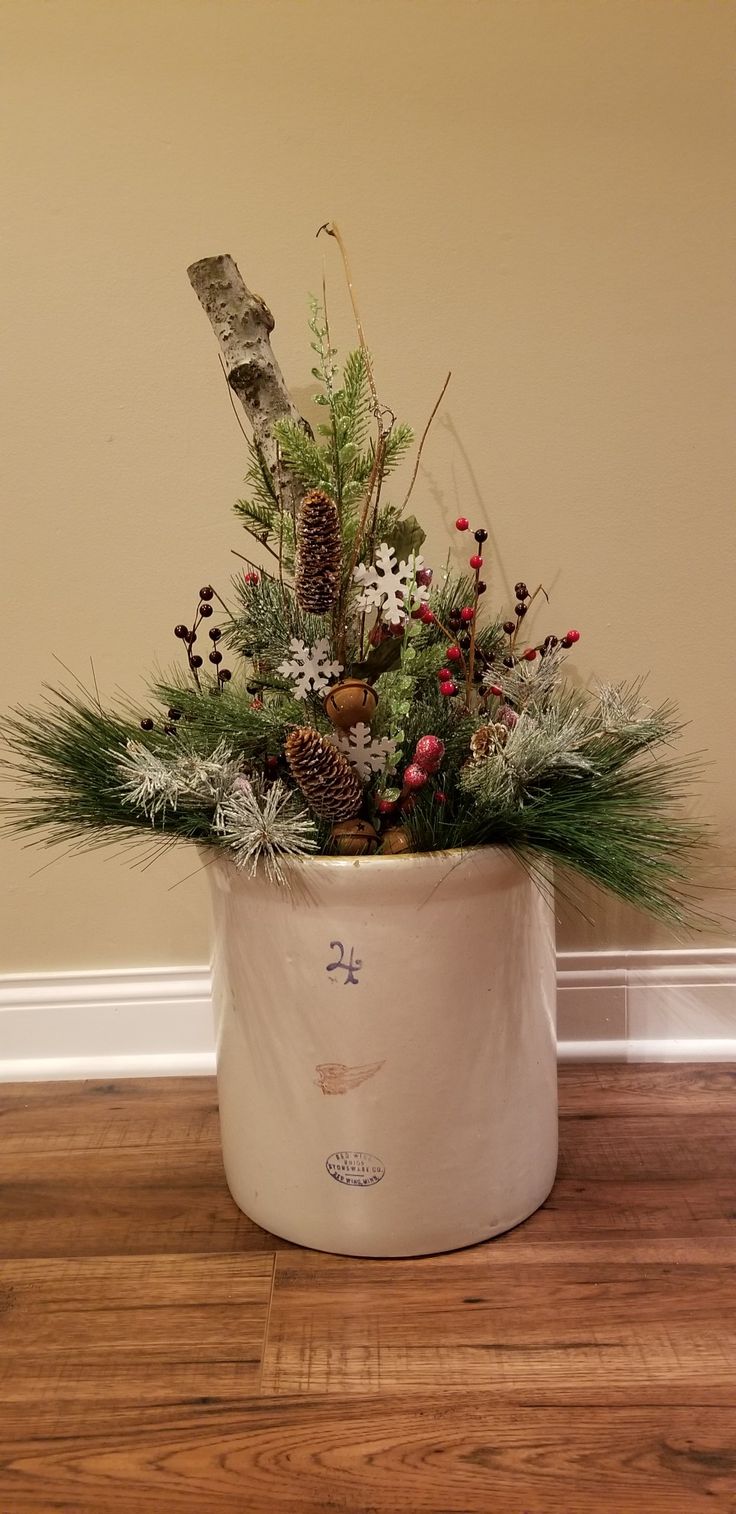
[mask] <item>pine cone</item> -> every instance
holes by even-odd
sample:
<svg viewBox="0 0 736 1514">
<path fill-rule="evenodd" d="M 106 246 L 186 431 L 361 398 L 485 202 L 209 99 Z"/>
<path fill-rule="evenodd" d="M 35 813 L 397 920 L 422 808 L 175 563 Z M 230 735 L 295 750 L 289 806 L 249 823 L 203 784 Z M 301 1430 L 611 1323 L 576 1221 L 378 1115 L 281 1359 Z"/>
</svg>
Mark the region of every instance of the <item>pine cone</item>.
<svg viewBox="0 0 736 1514">
<path fill-rule="evenodd" d="M 299 727 L 290 733 L 285 743 L 285 755 L 293 777 L 313 811 L 322 819 L 336 821 L 356 816 L 360 808 L 362 797 L 362 785 L 352 765 L 334 746 L 311 727 Z"/>
<path fill-rule="evenodd" d="M 304 496 L 298 517 L 295 585 L 298 604 L 303 611 L 323 615 L 332 608 L 338 596 L 342 558 L 342 549 L 339 519 L 336 505 L 327 493 L 315 488 Z"/>
</svg>

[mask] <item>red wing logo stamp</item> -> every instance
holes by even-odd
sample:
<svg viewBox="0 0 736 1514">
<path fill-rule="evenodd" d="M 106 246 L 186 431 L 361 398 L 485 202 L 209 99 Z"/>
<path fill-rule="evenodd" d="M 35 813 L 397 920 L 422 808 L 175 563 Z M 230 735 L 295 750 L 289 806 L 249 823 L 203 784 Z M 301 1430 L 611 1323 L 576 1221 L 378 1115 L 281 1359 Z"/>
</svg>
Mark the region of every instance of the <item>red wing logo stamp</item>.
<svg viewBox="0 0 736 1514">
<path fill-rule="evenodd" d="M 318 1076 L 315 1081 L 325 1095 L 336 1095 L 343 1094 L 356 1087 L 377 1073 L 384 1066 L 384 1061 L 352 1066 L 339 1063 L 330 1063 L 318 1064 L 315 1069 Z"/>
<path fill-rule="evenodd" d="M 329 1174 L 336 1181 L 349 1186 L 368 1187 L 380 1182 L 385 1173 L 385 1166 L 380 1159 L 368 1153 L 357 1151 L 339 1151 L 332 1154 L 326 1161 L 326 1167 Z"/>
</svg>

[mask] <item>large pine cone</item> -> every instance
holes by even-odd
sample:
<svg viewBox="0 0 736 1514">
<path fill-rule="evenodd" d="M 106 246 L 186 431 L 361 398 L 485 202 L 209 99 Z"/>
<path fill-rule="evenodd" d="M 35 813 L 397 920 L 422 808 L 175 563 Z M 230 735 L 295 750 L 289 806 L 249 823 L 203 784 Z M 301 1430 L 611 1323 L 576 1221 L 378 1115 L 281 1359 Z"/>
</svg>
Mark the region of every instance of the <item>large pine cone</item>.
<svg viewBox="0 0 736 1514">
<path fill-rule="evenodd" d="M 334 746 L 311 727 L 299 727 L 290 733 L 285 743 L 285 755 L 293 777 L 311 808 L 320 818 L 331 821 L 354 818 L 360 809 L 362 797 L 361 781 L 350 763 Z"/>
<path fill-rule="evenodd" d="M 298 604 L 303 611 L 316 614 L 325 614 L 332 608 L 338 596 L 342 561 L 342 550 L 339 518 L 335 502 L 323 490 L 315 489 L 304 495 L 298 517 L 295 586 Z"/>
</svg>

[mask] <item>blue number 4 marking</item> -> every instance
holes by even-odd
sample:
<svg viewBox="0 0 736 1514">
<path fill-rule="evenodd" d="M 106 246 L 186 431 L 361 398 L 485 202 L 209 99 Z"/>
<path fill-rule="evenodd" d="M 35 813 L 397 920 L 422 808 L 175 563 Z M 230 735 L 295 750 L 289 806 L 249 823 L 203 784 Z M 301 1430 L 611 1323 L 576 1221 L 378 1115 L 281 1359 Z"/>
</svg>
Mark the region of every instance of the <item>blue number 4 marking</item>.
<svg viewBox="0 0 736 1514">
<path fill-rule="evenodd" d="M 351 946 L 349 959 L 345 961 L 345 947 L 341 941 L 332 941 L 329 948 L 334 951 L 339 950 L 339 957 L 327 965 L 326 970 L 329 973 L 341 970 L 346 974 L 344 986 L 358 984 L 357 974 L 363 966 L 362 961 L 354 957 L 354 948 Z"/>
</svg>

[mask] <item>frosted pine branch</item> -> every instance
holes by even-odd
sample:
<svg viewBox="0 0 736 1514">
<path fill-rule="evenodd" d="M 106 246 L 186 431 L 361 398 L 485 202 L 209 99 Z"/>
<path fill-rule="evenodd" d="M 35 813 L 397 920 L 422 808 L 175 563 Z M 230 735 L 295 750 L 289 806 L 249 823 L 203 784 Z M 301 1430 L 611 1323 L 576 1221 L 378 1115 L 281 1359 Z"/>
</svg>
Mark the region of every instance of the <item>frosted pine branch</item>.
<svg viewBox="0 0 736 1514">
<path fill-rule="evenodd" d="M 227 743 L 219 742 L 208 757 L 194 752 L 175 753 L 169 758 L 152 751 L 141 742 L 129 741 L 124 756 L 116 759 L 123 801 L 155 823 L 156 818 L 164 819 L 167 810 L 176 811 L 184 801 L 214 808 L 213 825 L 219 822 L 223 799 L 230 790 L 240 770 Z"/>
<path fill-rule="evenodd" d="M 285 876 L 284 859 L 301 857 L 317 850 L 317 831 L 314 821 L 305 810 L 298 808 L 293 794 L 279 779 L 265 792 L 255 783 L 241 776 L 223 804 L 222 818 L 218 828 L 221 838 L 230 847 L 236 866 L 246 869 L 253 877 L 261 862 L 270 881 L 284 883 Z"/>
</svg>

